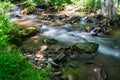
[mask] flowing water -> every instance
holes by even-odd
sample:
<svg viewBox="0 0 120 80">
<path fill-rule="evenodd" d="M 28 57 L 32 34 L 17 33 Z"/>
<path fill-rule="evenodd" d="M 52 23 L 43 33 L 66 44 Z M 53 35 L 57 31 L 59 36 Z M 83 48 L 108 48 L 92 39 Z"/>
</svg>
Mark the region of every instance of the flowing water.
<svg viewBox="0 0 120 80">
<path fill-rule="evenodd" d="M 17 21 L 23 18 L 34 19 L 37 17 L 34 15 L 21 15 L 20 13 L 21 9 L 15 9 L 17 10 L 13 10 L 11 13 L 12 19 L 11 17 L 10 21 Z"/>
<path fill-rule="evenodd" d="M 119 44 L 120 42 L 117 40 L 115 40 L 111 38 L 107 38 L 95 36 L 91 36 L 93 35 L 90 33 L 89 33 L 82 31 L 73 31 L 71 30 L 70 32 L 69 28 L 70 26 L 70 28 L 74 26 L 68 25 L 67 25 L 60 27 L 57 28 L 53 27 L 55 28 L 50 28 L 50 27 L 43 25 L 45 26 L 43 26 L 39 29 L 41 29 L 41 35 L 51 38 L 53 38 L 61 42 L 63 42 L 69 45 L 71 45 L 77 43 L 82 43 L 87 41 L 88 42 L 95 42 L 99 44 L 99 47 L 98 52 L 104 54 L 112 56 L 119 58 L 120 58 L 120 48 Z"/>
<path fill-rule="evenodd" d="M 81 31 L 76 31 L 69 29 L 73 27 L 72 25 L 68 24 L 64 25 L 66 26 L 56 27 L 58 28 L 54 27 L 50 28 L 51 27 L 45 26 L 45 25 L 40 28 L 41 32 L 40 34 L 47 37 L 52 38 L 53 38 L 59 41 L 65 45 L 69 46 L 77 43 L 92 42 L 98 43 L 99 45 L 99 47 L 98 52 L 101 53 L 97 55 L 94 59 L 95 63 L 99 64 L 100 66 L 102 63 L 103 69 L 105 69 L 107 73 L 107 79 L 101 79 L 104 80 L 119 80 L 120 78 L 119 76 L 120 72 L 120 61 L 119 63 L 120 55 L 120 42 L 119 40 L 115 40 L 111 38 L 96 36 L 92 36 L 92 32 L 88 33 L 85 32 L 80 30 Z M 75 68 L 67 67 L 64 73 L 64 75 L 67 75 L 69 80 L 102 80 L 100 79 L 93 79 L 97 76 L 98 77 L 101 75 L 95 75 L 98 74 L 93 72 L 93 74 L 92 74 L 88 72 L 92 72 L 90 67 L 86 66 L 83 64 L 78 60 L 74 61 L 70 61 L 67 63 L 71 63 L 78 66 Z M 93 75 L 91 79 L 90 77 L 90 74 Z M 92 67 L 94 71 L 94 69 L 96 68 Z M 76 64 L 73 63 L 75 62 Z"/>
<path fill-rule="evenodd" d="M 115 57 L 120 58 L 120 42 L 119 40 L 115 40 L 111 38 L 103 37 L 94 36 L 90 35 L 94 33 L 93 32 L 92 30 L 90 33 L 83 32 L 85 31 L 79 30 L 75 31 L 74 28 L 76 28 L 76 27 L 70 24 L 65 24 L 67 25 L 62 26 L 55 28 L 57 27 L 51 27 L 51 28 L 48 26 L 44 25 L 40 28 L 41 32 L 40 34 L 47 37 L 53 38 L 61 42 L 63 42 L 67 44 L 67 45 L 71 45 L 76 43 L 80 43 L 88 41 L 89 42 L 95 42 L 99 44 L 99 47 L 98 52 L 102 53 L 103 54 L 110 55 Z M 38 23 L 34 21 L 34 20 L 37 20 L 38 19 L 36 15 L 21 15 L 20 13 L 20 9 L 15 9 L 17 10 L 13 10 L 11 13 L 12 15 L 12 19 L 11 17 L 10 21 L 16 21 L 20 22 L 18 21 L 23 18 L 27 18 L 27 20 L 33 20 L 33 21 L 33 22 L 37 24 Z M 86 26 L 87 23 L 86 22 L 87 17 L 83 17 L 82 19 L 81 17 L 80 24 L 85 26 L 82 27 Z M 98 21 L 94 19 L 91 21 L 95 22 Z M 94 25 L 94 23 L 91 24 Z"/>
</svg>

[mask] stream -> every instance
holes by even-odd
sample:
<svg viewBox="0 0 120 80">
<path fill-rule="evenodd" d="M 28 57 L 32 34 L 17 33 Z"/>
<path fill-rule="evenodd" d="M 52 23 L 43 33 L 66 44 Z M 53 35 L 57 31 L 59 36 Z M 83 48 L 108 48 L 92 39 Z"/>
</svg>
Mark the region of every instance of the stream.
<svg viewBox="0 0 120 80">
<path fill-rule="evenodd" d="M 120 49 L 119 42 L 120 44 L 119 40 L 115 40 L 111 38 L 105 38 L 96 36 L 92 36 L 92 33 L 91 32 L 89 33 L 84 32 L 80 31 L 69 31 L 69 29 L 73 27 L 73 28 L 75 27 L 69 24 L 67 26 L 67 24 L 61 27 L 57 28 L 53 27 L 55 28 L 50 28 L 47 26 L 42 26 L 40 29 L 42 33 L 41 34 L 41 35 L 51 38 L 53 38 L 61 42 L 67 43 L 65 44 L 67 45 L 71 45 L 76 43 L 91 42 L 95 42 L 99 44 L 99 47 L 98 52 L 103 54 L 113 56 L 117 58 L 120 58 Z"/>
<path fill-rule="evenodd" d="M 44 36 L 49 38 L 54 39 L 58 41 L 66 46 L 70 46 L 74 44 L 81 43 L 90 42 L 94 42 L 99 44 L 99 47 L 97 52 L 98 54 L 93 60 L 93 62 L 97 62 L 96 63 L 101 65 L 102 64 L 108 73 L 109 78 L 107 79 L 98 79 L 94 77 L 90 78 L 84 78 L 88 76 L 89 75 L 85 76 L 84 75 L 85 74 L 87 74 L 86 72 L 88 69 L 90 72 L 91 68 L 89 69 L 88 68 L 89 66 L 87 67 L 82 64 L 82 63 L 80 64 L 81 61 L 71 61 L 70 59 L 70 63 L 71 63 L 78 66 L 74 68 L 73 69 L 67 66 L 66 68 L 67 68 L 65 72 L 64 71 L 65 75 L 69 78 L 64 80 L 118 80 L 120 79 L 119 74 L 120 76 L 120 61 L 119 63 L 120 57 L 120 40 L 117 40 L 111 37 L 104 36 L 104 34 L 101 34 L 97 36 L 94 35 L 94 30 L 92 30 L 89 32 L 85 32 L 85 31 L 80 29 L 80 30 L 77 29 L 76 31 L 75 27 L 76 29 L 75 25 L 69 24 L 68 23 L 64 25 L 57 27 L 50 27 L 47 25 L 41 25 L 43 26 L 39 27 L 39 21 L 42 21 L 36 17 L 38 16 L 36 15 L 21 15 L 20 13 L 20 9 L 16 10 L 15 10 L 12 12 L 13 16 L 10 20 L 10 21 L 15 22 L 19 22 L 19 20 L 21 24 L 21 19 L 25 18 L 26 19 L 22 22 L 27 22 L 28 20 L 32 20 L 34 26 L 38 27 L 40 30 L 40 31 L 39 35 Z M 86 21 L 85 20 L 86 17 L 83 17 L 79 22 L 81 26 L 86 27 L 84 26 L 88 25 Z M 101 69 L 97 66 L 97 70 Z M 81 69 L 85 70 L 82 73 Z M 75 74 L 69 74 L 69 72 L 72 73 L 72 72 Z M 90 26 L 95 24 L 93 24 L 91 22 Z M 96 66 L 95 66 L 93 66 L 95 70 Z M 92 73 L 92 74 L 97 76 L 96 74 Z M 61 79 L 57 79 L 55 80 L 59 80 Z M 29 43 L 27 44 L 28 46 L 29 44 Z M 83 76 L 80 75 L 83 74 L 83 75 Z M 24 44 L 26 45 L 26 43 Z M 117 69 L 114 69 L 115 68 Z"/>
</svg>

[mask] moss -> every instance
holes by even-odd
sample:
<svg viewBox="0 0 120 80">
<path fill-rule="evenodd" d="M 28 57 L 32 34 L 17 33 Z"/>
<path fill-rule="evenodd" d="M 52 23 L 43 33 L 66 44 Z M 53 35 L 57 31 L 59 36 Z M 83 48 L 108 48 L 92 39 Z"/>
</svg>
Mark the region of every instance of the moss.
<svg viewBox="0 0 120 80">
<path fill-rule="evenodd" d="M 0 61 L 1 59 L 0 64 L 1 68 L 0 69 L 0 80 L 4 80 L 2 79 L 7 80 L 47 80 L 47 76 L 50 74 L 45 71 L 41 70 L 35 70 L 30 63 L 28 63 L 26 59 L 20 54 L 19 55 L 17 51 L 11 51 L 9 52 L 0 52 Z"/>
</svg>

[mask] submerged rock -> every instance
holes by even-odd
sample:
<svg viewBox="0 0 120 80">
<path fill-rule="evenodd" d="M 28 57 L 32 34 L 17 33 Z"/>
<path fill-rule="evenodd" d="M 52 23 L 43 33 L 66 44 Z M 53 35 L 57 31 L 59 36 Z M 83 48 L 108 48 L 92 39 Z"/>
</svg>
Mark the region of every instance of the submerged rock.
<svg viewBox="0 0 120 80">
<path fill-rule="evenodd" d="M 88 53 L 94 53 L 98 50 L 99 46 L 99 44 L 91 42 L 88 42 L 84 43 L 79 43 L 72 46 L 74 50 L 79 51 L 77 52 Z"/>
</svg>

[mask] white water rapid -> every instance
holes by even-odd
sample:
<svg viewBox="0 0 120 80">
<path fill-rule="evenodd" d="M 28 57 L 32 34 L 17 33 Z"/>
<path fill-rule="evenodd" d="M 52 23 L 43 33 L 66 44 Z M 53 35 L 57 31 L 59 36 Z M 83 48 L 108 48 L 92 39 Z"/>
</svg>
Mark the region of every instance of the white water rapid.
<svg viewBox="0 0 120 80">
<path fill-rule="evenodd" d="M 67 28 L 72 26 L 68 25 L 66 25 L 62 27 L 56 27 L 58 28 L 53 27 L 51 28 L 47 26 L 43 25 L 40 29 L 41 31 L 41 35 L 51 38 L 58 40 L 58 41 L 68 43 L 70 45 L 77 43 L 82 43 L 87 41 L 90 42 L 95 42 L 99 44 L 99 47 L 98 52 L 104 54 L 112 56 L 119 58 L 120 58 L 120 46 L 117 45 L 119 42 L 118 43 L 115 41 L 109 38 L 104 38 L 90 35 L 92 34 L 90 33 L 89 33 L 78 31 L 68 31 Z"/>
</svg>

